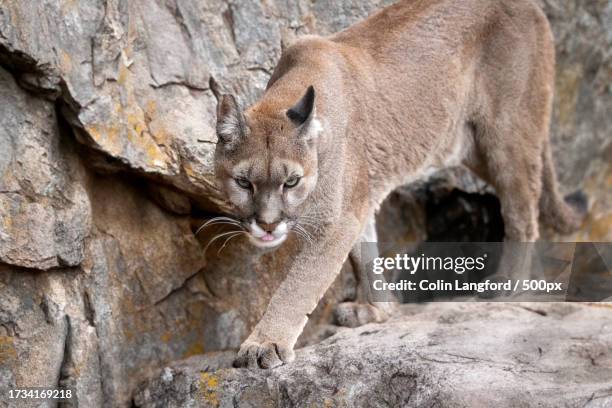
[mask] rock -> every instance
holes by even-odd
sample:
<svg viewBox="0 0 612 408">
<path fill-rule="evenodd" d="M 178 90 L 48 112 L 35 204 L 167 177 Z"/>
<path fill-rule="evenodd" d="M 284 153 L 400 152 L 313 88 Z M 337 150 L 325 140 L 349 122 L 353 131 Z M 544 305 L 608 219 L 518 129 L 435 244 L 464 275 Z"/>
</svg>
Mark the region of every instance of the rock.
<svg viewBox="0 0 612 408">
<path fill-rule="evenodd" d="M 216 101 L 210 88 L 210 81 L 218 81 L 223 88 L 239 95 L 244 105 L 251 103 L 261 94 L 279 56 L 282 44 L 290 43 L 297 34 L 335 32 L 390 1 L 326 2 L 299 5 L 283 1 L 273 3 L 214 1 L 203 4 L 193 1 L 171 1 L 160 4 L 143 1 L 97 1 L 85 3 L 55 2 L 28 5 L 15 1 L 3 2 L 0 17 L 0 47 L 6 51 L 4 57 L 8 64 L 16 67 L 21 83 L 40 93 L 53 89 L 67 102 L 71 112 L 68 116 L 82 143 L 113 158 L 115 166 L 132 170 L 151 178 L 160 178 L 184 192 L 197 196 L 200 205 L 214 209 L 225 208 L 212 179 L 212 154 L 216 140 L 214 129 Z M 338 12 L 329 14 L 330 7 Z"/>
<path fill-rule="evenodd" d="M 54 105 L 50 102 L 32 97 L 19 88 L 10 74 L 0 67 L 0 262 L 26 268 L 49 269 L 54 267 L 78 265 L 83 260 L 84 241 L 89 233 L 90 223 L 90 207 L 84 190 L 78 182 L 80 170 L 79 165 L 66 154 L 66 141 L 60 140 Z"/>
<path fill-rule="evenodd" d="M 259 3 L 242 0 L 170 0 L 161 2 L 114 0 L 24 2 L 16 0 L 0 1 L 0 294 L 0 392 L 17 385 L 74 386 L 80 406 L 129 406 L 137 383 L 148 374 L 179 359 L 211 351 L 236 348 L 258 320 L 285 271 L 279 267 L 286 252 L 264 253 L 249 247 L 240 239 L 218 240 L 203 251 L 220 230 L 208 229 L 194 237 L 193 232 L 205 219 L 228 210 L 215 185 L 212 169 L 216 101 L 210 84 L 236 94 L 244 106 L 254 101 L 262 92 L 282 49 L 305 33 L 327 34 L 340 30 L 385 5 L 392 0 L 271 0 Z M 590 196 L 590 213 L 581 231 L 566 239 L 605 241 L 612 239 L 610 109 L 611 103 L 610 6 L 604 2 L 541 1 L 556 34 L 558 59 L 557 92 L 553 122 L 553 145 L 564 192 L 582 189 Z M 381 240 L 393 242 L 419 241 L 456 231 L 458 237 L 499 236 L 495 203 L 476 195 L 492 192 L 462 172 L 450 172 L 419 190 L 404 187 L 386 202 L 377 221 Z M 298 344 L 309 346 L 339 330 L 328 324 L 333 302 L 354 298 L 354 281 L 347 266 L 313 314 Z M 173 387 L 182 375 L 178 368 L 164 373 L 164 381 Z M 321 366 L 329 355 L 320 351 Z M 265 373 L 252 374 L 260 381 Z M 466 308 L 466 314 L 482 312 Z"/>
<path fill-rule="evenodd" d="M 93 176 L 90 193 L 94 226 L 91 237 L 86 248 L 86 258 L 81 267 L 83 275 L 82 290 L 85 294 L 91 323 L 96 329 L 96 342 L 99 349 L 99 369 L 104 394 L 119 405 L 126 404 L 138 374 L 179 356 L 187 356 L 209 348 L 203 335 L 208 325 L 213 325 L 221 312 L 216 312 L 203 300 L 193 296 L 187 288 L 188 281 L 205 266 L 200 246 L 193 236 L 188 219 L 167 214 L 145 198 L 146 193 L 125 182 Z"/>
<path fill-rule="evenodd" d="M 67 323 L 59 305 L 53 301 L 50 294 L 52 277 L 45 277 L 45 281 L 41 286 L 45 291 L 36 289 L 30 272 L 10 273 L 3 267 L 0 271 L 0 287 L 2 294 L 0 301 L 0 386 L 4 396 L 7 389 L 14 388 L 16 384 L 31 384 L 31 386 L 52 387 L 59 381 L 59 374 L 63 359 L 64 347 L 68 330 Z"/>
<path fill-rule="evenodd" d="M 136 407 L 169 407 L 366 406 L 437 406 L 454 407 L 477 406 L 536 406 L 545 407 L 574 406 L 605 407 L 611 405 L 612 351 L 612 324 L 609 305 L 499 303 L 495 304 L 439 304 L 406 307 L 403 315 L 383 324 L 372 324 L 356 329 L 346 329 L 318 344 L 299 350 L 295 362 L 270 370 L 226 369 L 232 353 L 197 356 L 171 365 L 142 385 L 135 398 Z"/>
<path fill-rule="evenodd" d="M 167 187 L 150 183 L 148 186 L 149 197 L 161 207 L 166 210 L 179 215 L 190 215 L 192 207 L 190 199 L 186 196 L 175 191 Z"/>
</svg>

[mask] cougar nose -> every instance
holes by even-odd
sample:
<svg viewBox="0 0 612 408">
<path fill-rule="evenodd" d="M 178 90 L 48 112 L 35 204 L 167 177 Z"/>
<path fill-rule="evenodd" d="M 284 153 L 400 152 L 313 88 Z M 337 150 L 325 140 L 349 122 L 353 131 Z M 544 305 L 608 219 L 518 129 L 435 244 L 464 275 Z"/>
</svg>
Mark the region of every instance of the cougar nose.
<svg viewBox="0 0 612 408">
<path fill-rule="evenodd" d="M 281 222 L 266 223 L 262 221 L 258 220 L 257 221 L 258 225 L 265 231 L 268 233 L 272 233 L 276 228 L 279 224 Z"/>
</svg>

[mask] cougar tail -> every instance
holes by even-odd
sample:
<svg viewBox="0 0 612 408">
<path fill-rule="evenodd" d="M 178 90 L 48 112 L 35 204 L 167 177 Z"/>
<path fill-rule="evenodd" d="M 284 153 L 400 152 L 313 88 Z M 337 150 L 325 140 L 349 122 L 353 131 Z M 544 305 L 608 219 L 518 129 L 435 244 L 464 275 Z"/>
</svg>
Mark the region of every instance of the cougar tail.
<svg viewBox="0 0 612 408">
<path fill-rule="evenodd" d="M 542 153 L 543 165 L 542 178 L 542 191 L 539 205 L 540 209 L 540 219 L 543 224 L 551 228 L 561 234 L 568 234 L 574 232 L 579 229 L 586 214 L 588 209 L 588 197 L 580 190 L 562 197 L 558 190 L 558 184 L 550 147 L 549 143 L 546 143 Z"/>
</svg>

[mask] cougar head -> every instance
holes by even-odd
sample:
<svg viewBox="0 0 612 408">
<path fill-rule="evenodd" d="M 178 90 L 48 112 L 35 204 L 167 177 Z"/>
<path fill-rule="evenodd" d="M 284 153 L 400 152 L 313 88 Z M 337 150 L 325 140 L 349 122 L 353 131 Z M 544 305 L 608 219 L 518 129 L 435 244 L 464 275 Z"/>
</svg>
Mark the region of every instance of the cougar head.
<svg viewBox="0 0 612 408">
<path fill-rule="evenodd" d="M 273 248 L 284 242 L 291 231 L 307 236 L 300 224 L 304 204 L 316 185 L 318 176 L 317 141 L 321 126 L 315 111 L 315 89 L 310 85 L 301 98 L 288 102 L 286 107 L 277 99 L 273 102 L 263 100 L 243 112 L 232 95 L 220 95 L 217 113 L 217 132 L 218 140 L 215 152 L 215 172 L 219 186 L 234 209 L 234 217 L 248 233 L 250 241 L 257 247 Z"/>
</svg>

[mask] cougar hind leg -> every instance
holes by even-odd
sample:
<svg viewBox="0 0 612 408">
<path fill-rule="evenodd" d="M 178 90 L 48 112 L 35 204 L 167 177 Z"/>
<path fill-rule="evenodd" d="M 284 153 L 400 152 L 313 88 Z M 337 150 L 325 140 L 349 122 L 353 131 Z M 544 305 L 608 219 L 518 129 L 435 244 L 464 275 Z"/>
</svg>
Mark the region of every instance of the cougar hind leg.
<svg viewBox="0 0 612 408">
<path fill-rule="evenodd" d="M 508 278 L 522 279 L 531 277 L 531 260 L 533 252 L 533 244 L 539 237 L 539 217 L 540 199 L 542 192 L 542 156 L 541 152 L 544 143 L 548 143 L 548 135 L 541 133 L 545 127 L 536 126 L 529 122 L 529 116 L 516 115 L 516 120 L 490 125 L 480 123 L 477 127 L 476 142 L 484 161 L 488 181 L 495 188 L 497 197 L 500 201 L 504 226 L 505 242 L 499 269 L 495 275 L 488 278 L 503 280 Z"/>
</svg>

